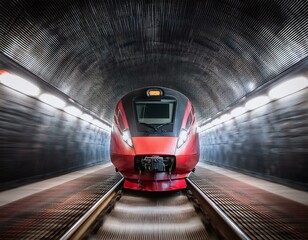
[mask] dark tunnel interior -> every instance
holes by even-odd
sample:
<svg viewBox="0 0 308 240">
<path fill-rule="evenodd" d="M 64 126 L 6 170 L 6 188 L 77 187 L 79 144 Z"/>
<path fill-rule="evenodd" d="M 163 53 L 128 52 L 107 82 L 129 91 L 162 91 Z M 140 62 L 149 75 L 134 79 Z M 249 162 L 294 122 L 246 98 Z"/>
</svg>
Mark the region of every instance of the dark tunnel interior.
<svg viewBox="0 0 308 240">
<path fill-rule="evenodd" d="M 27 96 L 0 83 L 0 189 L 6 189 L 39 179 L 109 161 L 110 129 L 116 104 L 121 97 L 133 90 L 149 86 L 160 86 L 174 89 L 187 96 L 195 107 L 200 133 L 201 161 L 225 167 L 273 181 L 308 190 L 308 91 L 307 86 L 295 93 L 269 103 L 222 124 L 209 128 L 205 127 L 207 123 L 236 107 L 241 106 L 252 97 L 267 93 L 274 84 L 298 77 L 308 82 L 308 4 L 306 0 L 257 1 L 223 0 L 151 0 L 109 0 L 105 1 L 91 0 L 1 0 L 0 5 L 0 69 L 27 79 L 38 85 L 42 91 L 51 93 L 78 107 L 103 123 L 104 128 L 72 116 L 59 109 L 50 107 L 32 96 Z"/>
</svg>

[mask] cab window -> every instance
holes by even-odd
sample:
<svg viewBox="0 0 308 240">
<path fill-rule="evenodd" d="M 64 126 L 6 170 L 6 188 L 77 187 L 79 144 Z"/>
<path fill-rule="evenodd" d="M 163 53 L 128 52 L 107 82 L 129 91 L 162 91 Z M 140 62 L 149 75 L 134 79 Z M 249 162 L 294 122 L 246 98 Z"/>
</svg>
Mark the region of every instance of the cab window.
<svg viewBox="0 0 308 240">
<path fill-rule="evenodd" d="M 166 102 L 144 101 L 140 101 L 135 103 L 138 123 L 153 124 L 166 124 L 171 123 L 173 122 L 174 108 L 175 102 L 173 101 Z"/>
</svg>

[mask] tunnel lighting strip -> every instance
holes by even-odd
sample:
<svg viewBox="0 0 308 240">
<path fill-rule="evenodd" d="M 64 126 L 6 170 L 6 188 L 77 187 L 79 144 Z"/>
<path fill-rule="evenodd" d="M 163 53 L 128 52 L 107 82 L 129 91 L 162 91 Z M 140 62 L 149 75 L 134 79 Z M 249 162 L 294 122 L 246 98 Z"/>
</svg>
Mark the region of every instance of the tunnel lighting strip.
<svg viewBox="0 0 308 240">
<path fill-rule="evenodd" d="M 247 109 L 244 107 L 238 107 L 230 111 L 230 113 L 232 117 L 236 117 L 241 115 L 247 112 Z"/>
<path fill-rule="evenodd" d="M 269 91 L 269 97 L 272 99 L 278 99 L 284 97 L 288 95 L 296 92 L 308 86 L 308 80 L 304 77 L 298 77 L 284 82 L 274 87 L 274 88 Z"/>
<path fill-rule="evenodd" d="M 111 132 L 111 127 L 105 124 L 101 121 L 92 117 L 91 115 L 84 113 L 77 107 L 71 105 L 67 106 L 67 104 L 64 100 L 53 95 L 48 93 L 41 93 L 40 88 L 31 82 L 16 75 L 10 73 L 4 70 L 0 70 L 0 82 L 4 85 L 14 90 L 31 97 L 35 97 L 36 99 L 41 101 L 55 108 L 62 110 L 67 113 L 73 116 L 77 117 L 98 127 L 107 132 Z M 70 99 L 68 100 L 76 104 L 74 100 Z"/>
<path fill-rule="evenodd" d="M 40 95 L 39 98 L 42 102 L 46 103 L 54 107 L 59 109 L 63 109 L 65 107 L 66 103 L 61 99 L 57 97 L 50 94 L 44 93 Z"/>
<path fill-rule="evenodd" d="M 225 114 L 220 117 L 221 122 L 225 122 L 231 119 L 232 117 L 232 115 L 228 113 Z"/>
<path fill-rule="evenodd" d="M 0 82 L 5 85 L 9 87 L 26 95 L 30 96 L 35 97 L 39 96 L 40 92 L 41 92 L 39 88 L 34 84 L 18 76 L 10 74 L 8 72 L 1 70 L 0 71 Z"/>
<path fill-rule="evenodd" d="M 64 109 L 64 111 L 76 117 L 77 117 L 81 116 L 82 112 L 81 110 L 73 106 L 66 106 Z"/>
<path fill-rule="evenodd" d="M 268 96 L 264 95 L 260 95 L 262 96 L 258 96 L 251 99 L 245 103 L 245 108 L 249 110 L 253 110 L 260 107 L 265 105 L 269 103 L 271 100 Z"/>
<path fill-rule="evenodd" d="M 272 101 L 279 99 L 297 92 L 307 87 L 308 87 L 308 79 L 304 76 L 299 76 L 294 78 L 290 79 L 278 84 L 276 84 L 269 90 L 267 94 L 262 95 L 254 97 L 248 100 L 244 105 L 245 106 L 240 106 L 236 107 L 229 112 L 215 118 L 207 120 L 207 123 L 198 128 L 199 134 L 226 122 L 232 119 L 242 115 L 250 111 L 252 111 L 267 104 Z"/>
<path fill-rule="evenodd" d="M 85 113 L 81 115 L 80 118 L 90 123 L 93 121 L 93 117 L 88 114 Z"/>
</svg>

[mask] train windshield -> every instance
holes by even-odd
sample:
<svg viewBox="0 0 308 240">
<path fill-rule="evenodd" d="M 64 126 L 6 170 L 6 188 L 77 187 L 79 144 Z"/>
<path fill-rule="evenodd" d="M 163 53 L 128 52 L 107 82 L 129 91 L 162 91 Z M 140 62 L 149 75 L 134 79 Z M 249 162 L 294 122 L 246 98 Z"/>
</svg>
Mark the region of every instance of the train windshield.
<svg viewBox="0 0 308 240">
<path fill-rule="evenodd" d="M 137 101 L 139 102 L 135 102 L 138 123 L 145 124 L 155 125 L 158 124 L 168 124 L 173 123 L 173 118 L 175 103 L 175 101 Z"/>
</svg>

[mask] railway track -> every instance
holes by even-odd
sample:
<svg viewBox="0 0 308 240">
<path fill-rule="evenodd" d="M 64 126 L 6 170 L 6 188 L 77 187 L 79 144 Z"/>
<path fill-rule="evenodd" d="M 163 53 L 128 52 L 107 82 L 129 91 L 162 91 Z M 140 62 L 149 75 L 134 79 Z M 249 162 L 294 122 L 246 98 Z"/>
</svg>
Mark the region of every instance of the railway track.
<svg viewBox="0 0 308 240">
<path fill-rule="evenodd" d="M 204 216 L 211 221 L 211 225 L 219 235 L 223 239 L 235 239 L 248 240 L 250 239 L 231 219 L 207 196 L 188 178 L 187 183 L 188 196 L 193 199 L 193 200 Z"/>
<path fill-rule="evenodd" d="M 112 189 L 63 236 L 60 240 L 69 239 L 79 239 L 81 238 L 94 240 L 103 239 L 134 239 L 138 240 L 153 239 L 207 239 L 211 240 L 222 239 L 249 239 L 246 235 L 239 230 L 232 221 L 225 216 L 219 210 L 192 182 L 188 180 L 188 189 L 181 191 L 157 193 L 141 192 L 137 191 L 121 190 L 122 180 Z"/>
<path fill-rule="evenodd" d="M 289 240 L 307 239 L 306 223 L 299 218 L 286 218 L 278 212 L 274 205 L 267 205 L 258 199 L 254 199 L 252 192 L 240 191 L 229 188 L 230 182 L 215 181 L 215 176 L 209 176 L 205 174 L 201 177 L 193 173 L 187 181 L 188 190 L 159 193 L 153 193 L 122 190 L 123 180 L 120 175 L 101 175 L 88 177 L 82 181 L 73 182 L 55 189 L 21 200 L 16 203 L 3 208 L 0 229 L 0 239 L 7 239 L 156 239 L 266 239 Z M 295 209 L 299 204 L 292 204 L 288 209 Z M 32 207 L 33 203 L 41 203 L 36 205 Z"/>
<path fill-rule="evenodd" d="M 98 231 L 89 238 L 92 239 L 134 239 L 138 240 L 145 239 L 201 239 L 208 239 L 208 234 L 202 221 L 196 212 L 194 207 L 185 194 L 182 191 L 155 194 L 151 193 L 125 191 L 120 200 L 116 203 L 114 208 L 108 216 L 104 220 Z"/>
<path fill-rule="evenodd" d="M 187 181 L 187 190 L 157 193 L 126 190 L 122 190 L 122 180 L 80 220 L 61 239 L 87 239 L 94 240 L 105 239 L 109 240 L 118 239 L 118 240 L 125 239 L 144 240 L 149 239 L 174 239 L 178 240 L 185 239 L 206 239 L 210 240 L 223 239 L 241 240 L 256 239 L 275 239 L 279 240 L 302 239 L 306 239 L 305 236 L 281 220 L 273 217 L 268 211 L 264 213 L 261 208 L 257 209 L 246 204 L 241 201 L 238 202 L 236 197 L 217 189 L 208 182 L 204 184 L 198 180 L 195 176 L 191 176 Z"/>
</svg>

